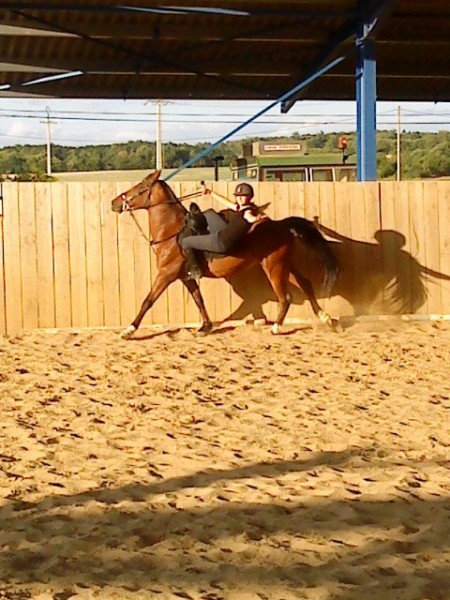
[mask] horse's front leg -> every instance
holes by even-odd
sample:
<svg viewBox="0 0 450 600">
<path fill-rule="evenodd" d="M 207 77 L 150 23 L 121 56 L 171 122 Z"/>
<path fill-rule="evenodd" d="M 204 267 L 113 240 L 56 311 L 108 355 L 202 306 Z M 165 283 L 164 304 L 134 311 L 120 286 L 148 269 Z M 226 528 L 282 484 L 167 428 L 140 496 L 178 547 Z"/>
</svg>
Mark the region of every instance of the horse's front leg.
<svg viewBox="0 0 450 600">
<path fill-rule="evenodd" d="M 124 339 L 130 339 L 139 327 L 145 315 L 165 290 L 172 283 L 178 278 L 179 268 L 176 269 L 159 271 L 153 286 L 149 293 L 143 302 L 140 311 L 134 320 L 131 325 L 130 325 L 120 333 L 120 337 Z"/>
<path fill-rule="evenodd" d="M 183 280 L 183 283 L 186 287 L 190 293 L 194 300 L 200 312 L 202 320 L 202 325 L 198 331 L 198 333 L 205 335 L 211 331 L 213 326 L 206 309 L 202 295 L 197 281 L 193 280 Z"/>
</svg>

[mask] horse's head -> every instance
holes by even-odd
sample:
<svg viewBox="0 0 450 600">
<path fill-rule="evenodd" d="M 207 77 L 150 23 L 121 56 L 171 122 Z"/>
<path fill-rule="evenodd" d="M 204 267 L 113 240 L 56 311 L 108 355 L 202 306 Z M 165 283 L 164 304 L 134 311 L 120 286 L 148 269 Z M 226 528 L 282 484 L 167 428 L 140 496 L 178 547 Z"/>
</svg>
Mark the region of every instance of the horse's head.
<svg viewBox="0 0 450 600">
<path fill-rule="evenodd" d="M 158 180 L 161 172 L 160 170 L 156 170 L 145 178 L 139 183 L 120 195 L 113 199 L 111 205 L 112 211 L 120 213 L 126 211 L 132 211 L 140 209 L 147 209 L 151 203 L 152 189 L 154 185 Z"/>
</svg>

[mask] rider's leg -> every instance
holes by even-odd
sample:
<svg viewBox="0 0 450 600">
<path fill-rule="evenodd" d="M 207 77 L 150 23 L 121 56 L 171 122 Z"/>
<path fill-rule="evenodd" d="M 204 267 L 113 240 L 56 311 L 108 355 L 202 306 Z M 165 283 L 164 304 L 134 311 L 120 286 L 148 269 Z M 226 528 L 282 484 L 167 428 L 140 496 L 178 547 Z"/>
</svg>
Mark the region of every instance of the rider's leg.
<svg viewBox="0 0 450 600">
<path fill-rule="evenodd" d="M 205 211 L 204 210 L 203 215 L 207 222 L 209 233 L 215 233 L 222 230 L 226 227 L 227 223 L 224 218 L 220 215 L 213 209 L 209 209 Z"/>
<path fill-rule="evenodd" d="M 217 253 L 221 253 L 225 250 L 224 245 L 219 235 L 219 231 L 211 234 L 194 236 L 188 236 L 180 240 L 181 247 L 185 250 L 191 249 L 204 251 Z"/>
<path fill-rule="evenodd" d="M 224 249 L 217 232 L 216 234 L 211 234 L 191 236 L 187 236 L 179 241 L 186 259 L 186 271 L 188 278 L 197 280 L 201 278 L 202 272 L 199 261 L 198 251 L 205 251 L 218 253 L 222 253 Z"/>
</svg>

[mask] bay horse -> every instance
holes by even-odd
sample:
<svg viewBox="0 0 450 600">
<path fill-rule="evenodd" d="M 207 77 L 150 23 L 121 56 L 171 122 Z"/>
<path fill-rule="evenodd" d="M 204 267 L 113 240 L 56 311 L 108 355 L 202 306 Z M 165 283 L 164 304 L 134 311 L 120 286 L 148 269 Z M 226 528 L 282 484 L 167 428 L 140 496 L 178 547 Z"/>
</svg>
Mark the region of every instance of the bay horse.
<svg viewBox="0 0 450 600">
<path fill-rule="evenodd" d="M 228 278 L 256 264 L 260 263 L 276 295 L 278 302 L 278 316 L 271 330 L 274 334 L 279 333 L 291 302 L 288 292 L 289 281 L 298 285 L 308 299 L 316 316 L 323 322 L 332 326 L 332 319 L 318 304 L 311 282 L 294 267 L 294 253 L 295 237 L 301 238 L 306 245 L 318 253 L 326 269 L 324 287 L 330 292 L 338 273 L 337 263 L 325 239 L 313 223 L 300 217 L 289 217 L 278 221 L 267 219 L 256 224 L 245 236 L 231 256 L 216 258 L 210 261 L 205 276 L 216 278 Z M 180 279 L 192 296 L 201 314 L 202 324 L 198 332 L 202 334 L 210 333 L 213 325 L 206 310 L 197 280 L 187 278 L 185 264 L 186 260 L 178 242 L 178 235 L 183 230 L 187 211 L 167 183 L 159 179 L 160 171 L 156 170 L 130 189 L 112 200 L 112 210 L 119 213 L 144 209 L 149 213 L 150 234 L 155 251 L 158 271 L 157 276 L 135 319 L 120 335 L 124 339 L 130 339 L 138 328 L 147 312 L 171 283 Z"/>
</svg>

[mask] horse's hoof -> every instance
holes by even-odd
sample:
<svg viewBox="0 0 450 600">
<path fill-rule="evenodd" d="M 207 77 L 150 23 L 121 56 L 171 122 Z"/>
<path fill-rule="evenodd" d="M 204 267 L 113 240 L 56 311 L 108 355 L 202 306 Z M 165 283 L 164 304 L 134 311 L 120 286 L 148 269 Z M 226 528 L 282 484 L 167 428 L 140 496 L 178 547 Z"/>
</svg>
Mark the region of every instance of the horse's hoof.
<svg viewBox="0 0 450 600">
<path fill-rule="evenodd" d="M 120 338 L 126 340 L 131 339 L 137 329 L 134 325 L 130 325 L 130 326 L 123 330 L 119 335 Z"/>
<path fill-rule="evenodd" d="M 281 331 L 281 325 L 274 323 L 272 326 L 271 331 L 273 335 L 276 335 L 280 333 Z"/>
<path fill-rule="evenodd" d="M 197 331 L 197 335 L 201 336 L 205 336 L 209 334 L 212 330 L 213 328 L 213 324 L 211 323 L 204 323 L 201 328 Z"/>
<path fill-rule="evenodd" d="M 332 321 L 332 319 L 330 315 L 324 311 L 320 310 L 318 314 L 318 317 L 322 323 L 327 325 L 331 327 L 333 326 Z"/>
</svg>

